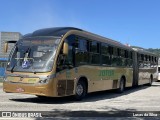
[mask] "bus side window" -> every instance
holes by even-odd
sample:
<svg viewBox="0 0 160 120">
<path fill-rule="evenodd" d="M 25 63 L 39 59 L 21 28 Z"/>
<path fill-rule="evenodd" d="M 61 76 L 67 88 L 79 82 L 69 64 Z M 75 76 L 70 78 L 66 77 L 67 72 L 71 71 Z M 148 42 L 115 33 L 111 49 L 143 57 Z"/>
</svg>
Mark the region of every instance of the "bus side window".
<svg viewBox="0 0 160 120">
<path fill-rule="evenodd" d="M 101 43 L 101 54 L 102 58 L 101 59 L 102 65 L 110 65 L 110 60 L 109 47 L 106 43 Z"/>
<path fill-rule="evenodd" d="M 124 50 L 119 48 L 117 50 L 118 54 L 117 59 L 117 66 L 123 66 L 123 61 L 124 57 L 123 59 L 124 55 Z"/>
<path fill-rule="evenodd" d="M 91 64 L 100 65 L 100 43 L 96 41 L 91 41 L 90 44 L 90 60 Z"/>
<path fill-rule="evenodd" d="M 139 61 L 139 67 L 142 68 L 144 67 L 144 54 L 140 54 L 139 57 L 140 58 Z"/>
<path fill-rule="evenodd" d="M 119 57 L 118 59 L 119 53 L 119 49 L 115 47 L 110 47 L 110 48 L 112 52 L 109 53 L 112 55 L 112 62 L 111 60 L 112 66 L 117 66 L 119 61 Z"/>
<path fill-rule="evenodd" d="M 84 38 L 78 37 L 76 40 L 76 45 L 77 47 L 75 49 L 75 63 L 78 67 L 78 65 L 88 64 L 89 62 L 89 41 Z"/>
</svg>

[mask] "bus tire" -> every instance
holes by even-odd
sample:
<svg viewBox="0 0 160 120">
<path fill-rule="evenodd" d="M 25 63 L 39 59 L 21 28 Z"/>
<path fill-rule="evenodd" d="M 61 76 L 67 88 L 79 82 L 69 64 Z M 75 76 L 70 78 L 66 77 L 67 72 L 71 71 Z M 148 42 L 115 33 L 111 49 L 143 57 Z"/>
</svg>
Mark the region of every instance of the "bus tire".
<svg viewBox="0 0 160 120">
<path fill-rule="evenodd" d="M 38 99 L 46 99 L 48 97 L 44 96 L 36 95 Z"/>
<path fill-rule="evenodd" d="M 151 74 L 149 81 L 150 82 L 146 85 L 151 86 L 152 86 L 153 78 Z"/>
<path fill-rule="evenodd" d="M 86 83 L 82 80 L 79 80 L 75 89 L 75 99 L 79 101 L 81 100 L 86 96 L 87 92 L 87 87 Z"/>
<path fill-rule="evenodd" d="M 118 93 L 123 93 L 125 88 L 125 82 L 124 78 L 121 78 L 120 82 L 119 87 L 117 90 Z"/>
</svg>

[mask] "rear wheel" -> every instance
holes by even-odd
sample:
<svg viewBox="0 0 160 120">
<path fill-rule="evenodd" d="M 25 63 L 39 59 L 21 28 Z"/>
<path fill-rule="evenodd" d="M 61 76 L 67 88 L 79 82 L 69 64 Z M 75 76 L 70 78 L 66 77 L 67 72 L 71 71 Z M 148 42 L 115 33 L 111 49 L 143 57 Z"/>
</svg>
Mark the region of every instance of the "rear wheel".
<svg viewBox="0 0 160 120">
<path fill-rule="evenodd" d="M 86 96 L 87 92 L 87 87 L 85 82 L 81 80 L 79 81 L 78 81 L 75 91 L 75 99 L 77 100 L 81 100 Z"/>
<path fill-rule="evenodd" d="M 116 91 L 119 93 L 123 93 L 125 88 L 125 82 L 123 78 L 121 78 L 118 90 Z"/>
<path fill-rule="evenodd" d="M 146 85 L 151 86 L 153 82 L 153 77 L 151 76 L 149 80 L 149 83 Z"/>
</svg>

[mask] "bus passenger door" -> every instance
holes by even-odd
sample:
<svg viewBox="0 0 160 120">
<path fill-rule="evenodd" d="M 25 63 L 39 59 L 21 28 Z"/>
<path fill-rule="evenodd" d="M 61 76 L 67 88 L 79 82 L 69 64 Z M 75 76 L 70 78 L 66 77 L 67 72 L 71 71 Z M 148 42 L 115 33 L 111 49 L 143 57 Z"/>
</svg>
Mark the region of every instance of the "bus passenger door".
<svg viewBox="0 0 160 120">
<path fill-rule="evenodd" d="M 67 48 L 68 52 L 65 52 L 68 54 L 63 54 L 64 44 L 62 45 L 61 50 L 59 53 L 57 61 L 56 75 L 57 87 L 57 95 L 60 96 L 72 95 L 74 92 L 74 86 L 75 82 L 74 78 L 76 77 L 75 71 L 74 56 L 74 48 L 73 44 L 74 36 L 72 35 L 66 38 L 64 42 L 66 42 L 68 47 Z"/>
</svg>

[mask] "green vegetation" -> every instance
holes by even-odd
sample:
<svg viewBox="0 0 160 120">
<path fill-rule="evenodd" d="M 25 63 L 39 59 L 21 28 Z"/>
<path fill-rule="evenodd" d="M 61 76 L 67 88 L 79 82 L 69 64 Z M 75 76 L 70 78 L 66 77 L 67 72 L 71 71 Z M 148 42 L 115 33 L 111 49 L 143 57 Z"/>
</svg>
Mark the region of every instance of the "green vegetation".
<svg viewBox="0 0 160 120">
<path fill-rule="evenodd" d="M 160 56 L 160 49 L 159 48 L 155 49 L 150 48 L 148 49 L 147 50 L 156 54 Z"/>
<path fill-rule="evenodd" d="M 152 52 L 158 55 L 159 57 L 160 55 L 160 48 L 152 49 L 154 48 L 148 48 L 150 49 L 145 49 L 146 50 L 150 52 Z M 139 47 L 135 46 L 131 46 L 131 47 L 140 49 L 144 49 L 144 48 Z"/>
</svg>

